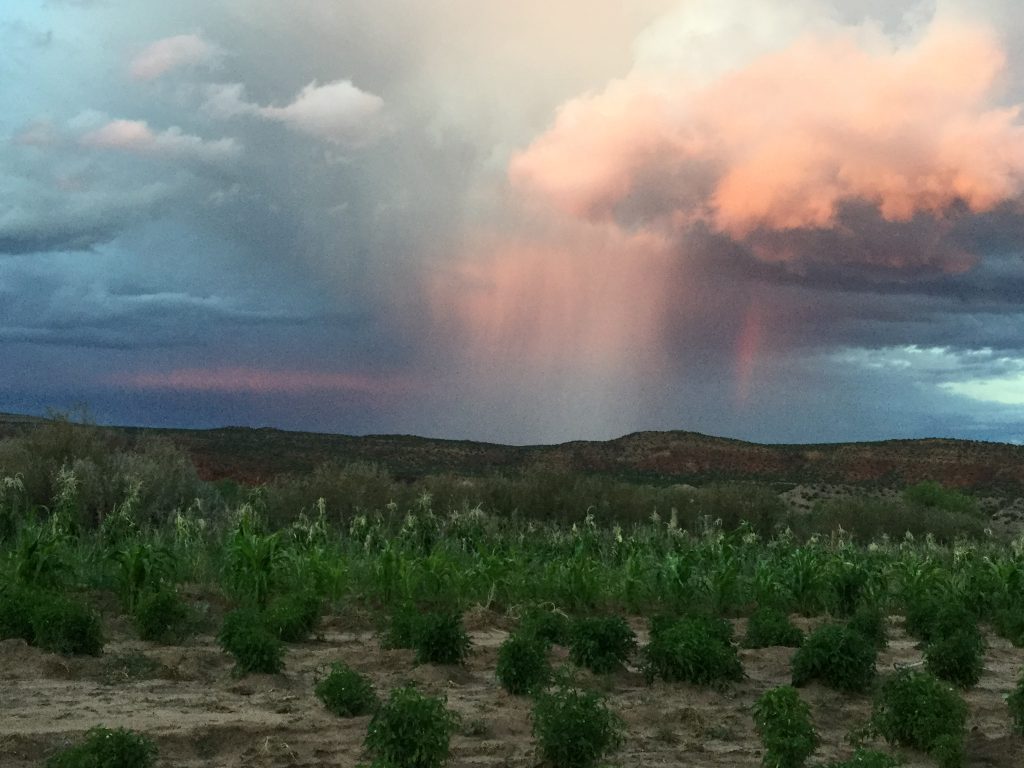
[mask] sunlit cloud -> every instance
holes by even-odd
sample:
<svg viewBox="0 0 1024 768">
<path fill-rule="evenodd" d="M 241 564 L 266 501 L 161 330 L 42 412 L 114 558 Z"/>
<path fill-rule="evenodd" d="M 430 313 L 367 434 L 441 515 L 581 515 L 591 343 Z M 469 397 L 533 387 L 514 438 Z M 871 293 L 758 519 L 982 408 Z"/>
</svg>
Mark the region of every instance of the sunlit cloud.
<svg viewBox="0 0 1024 768">
<path fill-rule="evenodd" d="M 185 133 L 179 127 L 172 127 L 160 132 L 153 131 L 145 121 L 119 119 L 111 121 L 83 135 L 79 142 L 86 147 L 181 157 L 192 157 L 204 160 L 215 160 L 237 157 L 241 150 L 239 143 L 232 138 L 209 140 Z"/>
<path fill-rule="evenodd" d="M 384 106 L 383 98 L 357 88 L 350 80 L 339 80 L 321 85 L 314 81 L 303 88 L 292 102 L 282 107 L 259 105 L 245 100 L 244 87 L 240 84 L 209 85 L 204 109 L 208 114 L 225 119 L 244 114 L 282 123 L 294 130 L 332 143 L 358 146 L 373 141 L 386 129 L 380 115 Z"/>
<path fill-rule="evenodd" d="M 223 50 L 194 33 L 169 37 L 153 42 L 135 56 L 129 66 L 130 74 L 137 80 L 153 80 L 179 68 L 214 63 L 223 56 Z"/>
<path fill-rule="evenodd" d="M 511 160 L 509 174 L 514 185 L 541 194 L 572 215 L 680 232 L 698 221 L 742 242 L 762 232 L 844 230 L 844 207 L 865 204 L 877 210 L 883 223 L 905 223 L 923 214 L 942 228 L 948 219 L 989 210 L 1018 198 L 1024 188 L 1024 134 L 1019 105 L 1000 106 L 997 83 L 1005 68 L 1005 54 L 992 28 L 979 24 L 954 23 L 939 18 L 913 40 L 900 43 L 859 28 L 831 28 L 802 35 L 779 50 L 764 53 L 706 83 L 647 66 L 593 94 L 582 95 L 562 106 L 552 127 Z M 774 261 L 801 258 L 829 260 L 829 253 L 811 253 L 785 242 L 755 252 Z M 955 254 L 946 267 L 958 271 L 968 266 L 963 254 Z M 906 254 L 893 253 L 893 265 L 905 266 Z"/>
</svg>

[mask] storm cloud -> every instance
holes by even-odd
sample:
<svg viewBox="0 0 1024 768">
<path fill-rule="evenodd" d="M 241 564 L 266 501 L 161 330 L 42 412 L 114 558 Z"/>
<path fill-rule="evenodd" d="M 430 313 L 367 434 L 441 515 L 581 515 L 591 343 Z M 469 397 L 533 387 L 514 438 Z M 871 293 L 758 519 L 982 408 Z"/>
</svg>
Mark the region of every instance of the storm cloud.
<svg viewBox="0 0 1024 768">
<path fill-rule="evenodd" d="M 208 426 L 227 422 L 358 432 L 400 432 L 524 442 L 612 436 L 637 429 L 688 429 L 765 440 L 825 440 L 938 435 L 1024 441 L 1017 385 L 1024 367 L 1024 208 L 1024 13 L 1009 2 L 686 2 L 481 4 L 477 2 L 192 0 L 155 10 L 113 0 L 100 3 L 14 3 L 0 32 L 5 97 L 0 136 L 0 410 L 89 402 L 103 421 Z"/>
</svg>

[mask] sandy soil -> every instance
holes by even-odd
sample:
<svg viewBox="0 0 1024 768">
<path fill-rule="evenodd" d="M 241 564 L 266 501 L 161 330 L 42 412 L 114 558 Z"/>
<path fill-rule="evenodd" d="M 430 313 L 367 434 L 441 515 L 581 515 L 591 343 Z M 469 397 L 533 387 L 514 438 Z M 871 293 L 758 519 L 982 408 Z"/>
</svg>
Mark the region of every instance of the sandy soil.
<svg viewBox="0 0 1024 768">
<path fill-rule="evenodd" d="M 473 652 L 466 667 L 415 666 L 409 650 L 382 650 L 372 631 L 349 631 L 339 616 L 327 620 L 317 640 L 289 647 L 284 674 L 234 679 L 231 662 L 210 636 L 200 636 L 184 646 L 162 646 L 135 640 L 126 627 L 114 625 L 103 658 L 65 658 L 30 648 L 21 641 L 0 642 L 0 764 L 5 768 L 36 766 L 56 749 L 73 742 L 92 726 L 127 727 L 148 733 L 160 746 L 159 766 L 169 768 L 354 766 L 365 760 L 361 747 L 369 718 L 339 719 L 325 711 L 311 692 L 320 671 L 340 659 L 370 675 L 381 692 L 408 679 L 448 698 L 449 705 L 463 716 L 462 732 L 453 738 L 451 765 L 484 768 L 535 766 L 527 700 L 507 695 L 493 679 L 497 648 L 507 634 L 508 622 L 500 617 L 479 614 L 470 618 Z M 792 649 L 742 650 L 747 680 L 722 692 L 680 684 L 647 686 L 635 668 L 595 681 L 628 724 L 628 741 L 610 763 L 623 766 L 758 766 L 762 757 L 750 715 L 751 703 L 767 688 L 788 682 Z M 969 766 L 1024 767 L 1024 739 L 1013 735 L 1003 696 L 1011 691 L 1024 664 L 1024 651 L 992 636 L 982 681 L 966 694 L 970 707 Z M 870 696 L 843 696 L 815 684 L 802 690 L 823 740 L 811 763 L 818 764 L 851 754 L 844 735 L 865 721 L 870 711 Z M 920 652 L 893 621 L 890 647 L 879 658 L 879 671 L 920 660 Z M 932 765 L 921 754 L 905 753 L 908 767 Z M 555 648 L 556 661 L 565 659 L 564 651 Z"/>
</svg>

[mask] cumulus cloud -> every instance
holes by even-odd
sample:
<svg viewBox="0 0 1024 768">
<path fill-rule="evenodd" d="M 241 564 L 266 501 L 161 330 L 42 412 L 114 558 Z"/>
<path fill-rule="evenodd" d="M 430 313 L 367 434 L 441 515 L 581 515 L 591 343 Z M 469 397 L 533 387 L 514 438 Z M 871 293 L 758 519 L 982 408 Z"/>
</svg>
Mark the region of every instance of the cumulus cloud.
<svg viewBox="0 0 1024 768">
<path fill-rule="evenodd" d="M 303 88 L 293 101 L 285 106 L 263 106 L 247 101 L 242 84 L 226 84 L 209 86 L 204 108 L 207 113 L 220 118 L 230 118 L 242 115 L 249 115 L 284 124 L 293 130 L 336 144 L 356 146 L 368 143 L 380 135 L 383 128 L 381 114 L 385 102 L 378 96 L 361 90 L 349 80 L 339 80 L 321 85 L 314 81 Z"/>
<path fill-rule="evenodd" d="M 877 211 L 881 224 L 905 225 L 923 216 L 941 226 L 958 215 L 985 212 L 1019 198 L 1024 188 L 1024 134 L 1019 105 L 1000 106 L 998 86 L 1006 58 L 995 33 L 984 25 L 952 22 L 938 17 L 913 39 L 893 40 L 873 28 L 832 26 L 803 33 L 776 50 L 761 53 L 705 82 L 681 75 L 668 64 L 659 70 L 656 56 L 596 94 L 585 94 L 564 104 L 551 128 L 510 161 L 509 178 L 522 189 L 539 193 L 574 216 L 679 230 L 700 222 L 739 241 L 760 242 L 758 254 L 772 259 L 829 258 L 825 251 L 810 254 L 791 241 L 773 242 L 763 234 L 828 231 L 861 236 L 846 217 L 847 209 L 868 206 Z M 964 269 L 965 255 L 954 251 L 947 263 L 949 269 Z M 915 261 L 905 253 L 892 253 L 894 267 Z M 880 257 L 865 250 L 863 259 L 873 263 Z"/>
<path fill-rule="evenodd" d="M 133 78 L 145 81 L 154 80 L 178 68 L 214 63 L 223 56 L 221 49 L 196 34 L 188 34 L 164 38 L 154 42 L 141 51 L 132 59 L 129 69 Z"/>
<path fill-rule="evenodd" d="M 110 121 L 98 128 L 83 135 L 79 140 L 82 145 L 88 147 L 176 157 L 188 157 L 209 161 L 221 160 L 236 157 L 241 151 L 240 145 L 232 138 L 205 140 L 197 136 L 184 133 L 179 127 L 172 127 L 160 132 L 154 132 L 146 121 L 117 119 Z"/>
</svg>

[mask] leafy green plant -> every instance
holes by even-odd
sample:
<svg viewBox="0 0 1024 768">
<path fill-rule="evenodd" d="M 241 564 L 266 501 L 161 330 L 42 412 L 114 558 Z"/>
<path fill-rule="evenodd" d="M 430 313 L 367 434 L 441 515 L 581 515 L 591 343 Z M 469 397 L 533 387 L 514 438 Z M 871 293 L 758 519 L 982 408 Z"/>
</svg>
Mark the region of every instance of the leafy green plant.
<svg viewBox="0 0 1024 768">
<path fill-rule="evenodd" d="M 744 675 L 742 665 L 736 650 L 729 640 L 730 635 L 724 634 L 716 620 L 703 617 L 683 617 L 652 628 L 649 644 L 643 648 L 644 661 L 643 668 L 649 683 L 658 676 L 668 682 L 684 681 L 704 685 L 741 680 Z"/>
<path fill-rule="evenodd" d="M 0 590 L 0 640 L 14 638 L 20 638 L 31 644 L 34 640 L 34 633 L 32 623 L 32 614 L 40 598 L 33 590 L 14 584 L 8 584 L 5 589 Z"/>
<path fill-rule="evenodd" d="M 99 615 L 89 607 L 78 601 L 56 596 L 45 596 L 35 608 L 32 615 L 32 628 L 34 643 L 44 649 L 67 655 L 88 655 L 97 656 L 101 654 L 104 643 L 101 621 Z"/>
<path fill-rule="evenodd" d="M 1006 697 L 1007 704 L 1009 709 L 1014 730 L 1019 734 L 1024 736 L 1024 676 L 1022 676 L 1013 692 Z"/>
<path fill-rule="evenodd" d="M 379 702 L 373 686 L 369 679 L 341 662 L 333 664 L 328 674 L 315 685 L 315 694 L 329 711 L 340 717 L 355 717 L 368 714 L 376 708 Z"/>
<path fill-rule="evenodd" d="M 637 645 L 636 635 L 624 618 L 616 616 L 578 618 L 571 623 L 569 646 L 571 662 L 597 673 L 608 673 L 620 668 L 627 661 Z"/>
<path fill-rule="evenodd" d="M 21 583 L 35 587 L 50 588 L 57 588 L 70 570 L 65 538 L 48 527 L 34 525 L 23 527 L 19 533 L 14 554 L 14 571 L 16 579 Z"/>
<path fill-rule="evenodd" d="M 141 542 L 135 542 L 114 552 L 112 558 L 117 565 L 116 577 L 123 606 L 129 612 L 133 612 L 140 596 L 145 592 L 159 591 L 165 581 L 168 581 L 173 569 L 173 562 L 170 554 L 166 549 Z"/>
<path fill-rule="evenodd" d="M 755 728 L 765 748 L 763 764 L 766 768 L 801 768 L 818 745 L 819 739 L 810 718 L 810 708 L 800 697 L 796 689 L 790 686 L 780 686 L 767 691 L 758 698 L 753 707 Z"/>
<path fill-rule="evenodd" d="M 962 745 L 964 740 L 967 711 L 966 703 L 957 691 L 927 671 L 903 669 L 885 681 L 875 697 L 871 721 L 871 727 L 892 744 L 914 748 L 933 754 L 944 768 L 956 768 L 962 764 Z"/>
<path fill-rule="evenodd" d="M 602 758 L 620 746 L 623 740 L 624 725 L 621 719 L 607 707 L 605 700 L 595 693 L 583 691 L 573 687 L 561 686 L 554 690 L 542 694 L 537 698 L 532 712 L 533 732 L 539 753 L 545 763 L 556 768 L 591 768 Z"/>
<path fill-rule="evenodd" d="M 499 681 L 506 690 L 514 695 L 523 695 L 533 692 L 545 684 L 550 677 L 551 669 L 547 656 L 548 646 L 544 639 L 535 636 L 516 633 L 507 638 L 499 648 L 496 670 L 496 675 Z"/>
<path fill-rule="evenodd" d="M 278 673 L 283 667 L 283 647 L 281 641 L 266 626 L 263 615 L 254 609 L 242 608 L 231 612 L 226 616 L 218 639 L 223 649 L 232 655 L 236 663 L 237 674 L 258 673 Z"/>
<path fill-rule="evenodd" d="M 828 763 L 824 768 L 897 768 L 901 763 L 892 756 L 876 750 L 858 748 L 852 757 L 847 760 Z"/>
<path fill-rule="evenodd" d="M 239 599 L 250 600 L 260 607 L 265 606 L 276 580 L 278 568 L 284 560 L 284 555 L 280 545 L 280 533 L 262 535 L 254 530 L 254 525 L 244 516 L 239 526 L 226 545 L 227 582 Z"/>
<path fill-rule="evenodd" d="M 51 757 L 45 763 L 46 768 L 150 768 L 155 764 L 158 751 L 154 743 L 145 735 L 121 728 L 114 730 L 102 727 L 90 729 L 80 744 L 70 747 Z"/>
<path fill-rule="evenodd" d="M 448 759 L 451 735 L 458 729 L 459 717 L 447 708 L 445 699 L 425 696 L 411 684 L 394 689 L 384 703 L 378 708 L 369 725 L 364 745 L 375 758 L 374 765 L 383 768 L 440 768 Z"/>
<path fill-rule="evenodd" d="M 189 609 L 174 590 L 164 588 L 141 595 L 138 599 L 133 616 L 136 628 L 142 640 L 170 643 L 181 640 L 187 633 L 187 626 L 190 616 Z"/>
<path fill-rule="evenodd" d="M 970 631 L 977 628 L 977 615 L 958 599 L 949 600 L 934 596 L 926 596 L 918 600 L 914 600 L 907 604 L 905 615 L 905 625 L 908 633 L 927 643 L 936 637 L 946 636 L 962 630 Z"/>
<path fill-rule="evenodd" d="M 299 642 L 306 639 L 315 628 L 321 618 L 322 602 L 318 597 L 308 592 L 280 596 L 272 600 L 266 609 L 265 620 L 270 631 L 285 642 Z"/>
<path fill-rule="evenodd" d="M 390 616 L 388 625 L 382 634 L 382 647 L 391 649 L 404 648 L 410 649 L 415 647 L 415 639 L 420 620 L 420 615 L 414 605 L 403 603 L 394 608 Z"/>
<path fill-rule="evenodd" d="M 1004 608 L 996 612 L 993 618 L 993 625 L 997 633 L 1002 637 L 1008 640 L 1016 647 L 1024 647 L 1024 607 L 1016 606 Z"/>
<path fill-rule="evenodd" d="M 798 647 L 802 644 L 804 636 L 802 632 L 794 626 L 785 612 L 777 607 L 766 606 L 758 609 L 750 617 L 743 645 L 748 648 L 762 648 L 774 646 Z"/>
<path fill-rule="evenodd" d="M 868 639 L 876 648 L 880 650 L 886 647 L 888 643 L 887 619 L 884 612 L 879 606 L 867 603 L 862 603 L 855 608 L 846 625 L 852 630 L 857 632 Z"/>
<path fill-rule="evenodd" d="M 984 639 L 976 627 L 972 630 L 960 630 L 944 637 L 936 637 L 924 648 L 925 667 L 936 676 L 964 688 L 977 684 L 984 669 Z"/>
<path fill-rule="evenodd" d="M 520 635 L 532 635 L 551 645 L 567 645 L 569 641 L 570 622 L 567 616 L 559 611 L 540 606 L 531 606 L 522 615 L 517 632 Z"/>
<path fill-rule="evenodd" d="M 416 652 L 416 663 L 459 664 L 463 662 L 471 645 L 470 640 L 463 626 L 461 614 L 454 611 L 440 611 L 423 614 L 416 625 L 413 640 Z"/>
<path fill-rule="evenodd" d="M 866 691 L 874 679 L 877 650 L 871 642 L 861 634 L 841 625 L 826 625 L 811 633 L 794 656 L 792 664 L 793 685 L 799 687 L 813 680 L 819 680 L 828 686 L 842 691 L 859 692 Z"/>
</svg>

